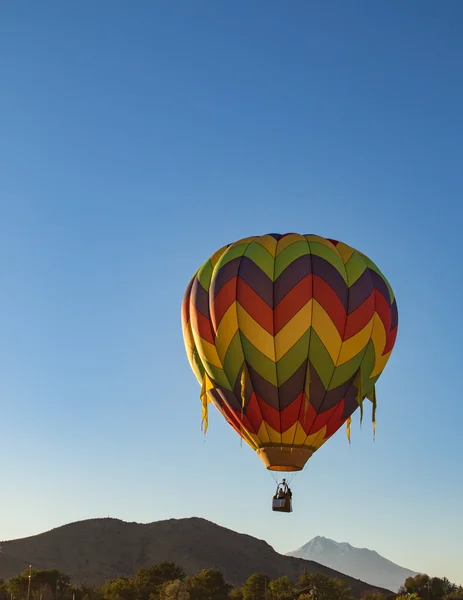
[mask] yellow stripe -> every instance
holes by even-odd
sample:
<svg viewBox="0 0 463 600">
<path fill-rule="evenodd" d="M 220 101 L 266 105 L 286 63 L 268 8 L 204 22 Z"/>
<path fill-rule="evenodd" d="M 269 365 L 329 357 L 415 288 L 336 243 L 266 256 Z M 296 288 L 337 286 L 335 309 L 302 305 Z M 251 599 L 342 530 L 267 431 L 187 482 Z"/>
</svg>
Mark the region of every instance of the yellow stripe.
<svg viewBox="0 0 463 600">
<path fill-rule="evenodd" d="M 227 250 L 229 250 L 234 247 L 243 244 L 249 244 L 257 239 L 257 236 L 252 236 L 248 237 L 238 240 L 232 244 L 231 244 Z"/>
<path fill-rule="evenodd" d="M 270 439 L 268 433 L 267 427 L 268 427 L 265 421 L 266 420 L 263 420 L 259 428 L 257 436 L 260 445 L 262 444 L 266 444 L 270 443 Z"/>
<path fill-rule="evenodd" d="M 275 257 L 276 255 L 277 244 L 277 240 L 271 236 L 267 235 L 266 235 L 259 237 L 256 241 L 256 243 L 258 243 L 266 249 L 271 255 Z"/>
<path fill-rule="evenodd" d="M 289 246 L 299 241 L 304 241 L 304 237 L 298 234 L 290 234 L 285 237 L 278 240 L 277 245 L 276 256 L 278 256 L 284 250 Z"/>
<path fill-rule="evenodd" d="M 223 247 L 216 251 L 209 259 L 212 265 L 212 267 L 216 267 L 215 266 L 222 255 L 227 249 L 227 246 L 223 246 Z"/>
<path fill-rule="evenodd" d="M 351 257 L 355 250 L 349 246 L 341 242 L 337 244 L 336 248 L 344 263 L 345 265 Z"/>
<path fill-rule="evenodd" d="M 264 421 L 263 422 L 260 429 L 259 430 L 259 434 L 263 424 L 267 425 L 266 426 L 266 430 L 267 438 L 269 439 L 269 443 L 280 445 L 282 442 L 282 438 L 281 434 L 274 430 L 269 424 Z"/>
<path fill-rule="evenodd" d="M 315 300 L 313 300 L 313 305 L 312 326 L 328 352 L 334 364 L 336 365 L 342 344 L 342 339 L 337 330 L 333 322 L 322 306 Z"/>
<path fill-rule="evenodd" d="M 263 329 L 242 307 L 239 303 L 236 303 L 239 328 L 247 338 L 261 353 L 274 362 L 275 362 L 275 349 L 273 336 Z"/>
<path fill-rule="evenodd" d="M 304 445 L 307 436 L 301 424 L 297 421 L 292 427 L 285 431 L 282 435 L 282 443 L 286 444 L 297 445 Z"/>
<path fill-rule="evenodd" d="M 237 311 L 236 302 L 235 300 L 223 316 L 221 321 L 217 330 L 215 342 L 218 354 L 223 361 L 229 346 L 238 328 Z"/>
<path fill-rule="evenodd" d="M 241 434 L 244 440 L 249 446 L 255 450 L 257 450 L 259 446 L 259 442 L 258 438 L 254 434 L 250 434 L 242 425 L 241 427 Z"/>
<path fill-rule="evenodd" d="M 336 251 L 336 247 L 328 240 L 325 238 L 315 235 L 308 235 L 304 238 L 309 242 L 316 242 L 321 244 L 333 251 Z"/>
<path fill-rule="evenodd" d="M 312 307 L 313 299 L 310 299 L 308 303 L 303 306 L 296 314 L 278 333 L 275 337 L 276 360 L 279 361 L 294 345 L 304 334 L 310 326 L 312 321 Z"/>
<path fill-rule="evenodd" d="M 222 363 L 218 355 L 216 347 L 212 344 L 200 337 L 201 336 L 194 331 L 194 337 L 199 356 L 204 362 L 204 360 L 216 367 L 223 369 Z"/>
<path fill-rule="evenodd" d="M 320 430 L 308 436 L 307 437 L 303 445 L 312 448 L 316 450 L 320 448 L 326 440 L 326 426 L 323 426 Z"/>
<path fill-rule="evenodd" d="M 193 353 L 196 348 L 196 346 L 191 325 L 191 320 L 188 321 L 184 330 L 184 343 L 188 360 L 193 371 L 200 384 L 202 383 L 202 377 L 200 372 L 197 367 L 196 363 L 193 359 Z"/>
<path fill-rule="evenodd" d="M 254 434 L 247 432 L 248 439 L 245 439 L 249 446 L 255 450 L 259 449 L 259 442 L 260 444 L 258 437 Z"/>
<path fill-rule="evenodd" d="M 192 349 L 195 345 L 192 329 L 191 323 L 191 319 L 189 319 L 186 323 L 184 328 L 183 329 L 183 335 L 185 343 L 185 345 L 188 345 Z"/>
<path fill-rule="evenodd" d="M 339 366 L 349 361 L 365 348 L 370 339 L 374 320 L 374 316 L 370 321 L 362 330 L 352 337 L 343 342 L 338 360 L 336 366 Z"/>
<path fill-rule="evenodd" d="M 374 377 L 382 372 L 390 356 L 391 351 L 384 355 L 382 355 L 387 341 L 385 328 L 382 321 L 379 316 L 375 313 L 374 323 L 371 337 L 375 352 L 375 364 L 372 372 L 370 378 Z"/>
</svg>

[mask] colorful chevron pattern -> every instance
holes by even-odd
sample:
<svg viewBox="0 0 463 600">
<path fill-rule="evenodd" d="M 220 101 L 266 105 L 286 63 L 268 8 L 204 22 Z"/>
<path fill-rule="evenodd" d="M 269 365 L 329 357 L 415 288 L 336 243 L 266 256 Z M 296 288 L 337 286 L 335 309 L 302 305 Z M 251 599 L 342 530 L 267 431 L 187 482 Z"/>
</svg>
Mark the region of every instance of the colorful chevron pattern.
<svg viewBox="0 0 463 600">
<path fill-rule="evenodd" d="M 314 235 L 291 234 L 271 234 L 246 238 L 220 249 L 201 266 L 187 286 L 182 305 L 182 327 L 187 355 L 192 368 L 201 385 L 204 431 L 207 427 L 208 402 L 212 402 L 238 434 L 259 454 L 268 470 L 301 470 L 306 462 L 345 422 L 350 440 L 351 416 L 367 397 L 373 404 L 373 423 L 376 409 L 375 384 L 388 361 L 396 339 L 398 323 L 397 305 L 390 285 L 378 268 L 367 256 L 343 243 Z"/>
</svg>

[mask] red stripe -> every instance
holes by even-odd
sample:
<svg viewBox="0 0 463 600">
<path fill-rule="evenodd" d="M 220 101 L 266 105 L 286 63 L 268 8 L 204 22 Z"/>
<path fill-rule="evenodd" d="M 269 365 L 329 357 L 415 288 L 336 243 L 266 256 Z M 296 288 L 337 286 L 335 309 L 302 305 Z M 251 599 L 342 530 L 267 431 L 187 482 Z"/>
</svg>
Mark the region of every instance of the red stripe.
<svg viewBox="0 0 463 600">
<path fill-rule="evenodd" d="M 344 333 L 344 329 L 346 324 L 346 312 L 343 304 L 334 290 L 328 283 L 318 276 L 314 274 L 313 283 L 314 290 L 313 295 L 315 300 L 322 306 L 333 322 L 341 337 Z"/>
<path fill-rule="evenodd" d="M 223 402 L 221 409 L 222 412 L 225 418 L 231 427 L 242 437 L 239 425 L 238 424 L 234 415 L 228 406 L 224 403 Z"/>
<path fill-rule="evenodd" d="M 396 340 L 398 328 L 396 325 L 392 331 L 388 333 L 384 350 L 383 351 L 383 355 L 384 355 L 391 351 L 394 346 Z"/>
<path fill-rule="evenodd" d="M 303 393 L 301 392 L 291 404 L 281 411 L 278 410 L 270 406 L 260 397 L 256 395 L 259 407 L 263 418 L 270 427 L 278 433 L 284 433 L 297 422 L 301 413 L 301 406 L 303 403 Z"/>
<path fill-rule="evenodd" d="M 214 345 L 214 335 L 212 330 L 212 326 L 210 320 L 205 317 L 193 306 L 190 307 L 191 322 L 193 329 L 199 334 L 201 338 Z"/>
<path fill-rule="evenodd" d="M 304 417 L 305 408 L 301 413 L 299 420 L 304 430 L 308 435 L 316 432 L 326 425 L 327 425 L 330 419 L 339 409 L 339 404 L 343 404 L 343 399 L 332 408 L 318 414 L 315 411 L 313 407 L 310 403 L 307 412 Z"/>
<path fill-rule="evenodd" d="M 275 308 L 274 311 L 275 335 L 300 311 L 303 306 L 309 302 L 312 297 L 312 274 L 310 274 L 305 277 L 293 288 L 284 297 Z"/>
<path fill-rule="evenodd" d="M 294 425 L 298 420 L 301 408 L 301 404 L 303 404 L 304 393 L 302 391 L 293 402 L 284 409 L 281 413 L 281 426 L 282 432 L 286 431 Z"/>
<path fill-rule="evenodd" d="M 332 408 L 319 414 L 315 413 L 313 406 L 309 404 L 306 414 L 305 411 L 304 392 L 300 393 L 294 402 L 281 411 L 276 410 L 263 401 L 260 397 L 253 393 L 244 416 L 243 425 L 248 432 L 257 434 L 263 420 L 274 430 L 278 433 L 283 433 L 299 422 L 308 436 L 319 432 L 326 425 L 325 439 L 329 438 L 347 421 L 344 417 L 344 399 L 342 399 Z M 226 412 L 232 413 L 231 417 L 234 422 L 239 423 L 241 419 L 241 414 L 226 407 Z"/>
<path fill-rule="evenodd" d="M 280 431 L 280 412 L 269 405 L 256 394 L 259 407 L 263 418 L 269 426 L 273 429 L 278 432 Z"/>
<path fill-rule="evenodd" d="M 366 326 L 374 315 L 375 309 L 375 304 L 374 291 L 372 291 L 369 297 L 354 311 L 348 315 L 347 320 L 346 328 L 343 340 L 345 341 L 355 335 Z"/>
<path fill-rule="evenodd" d="M 397 334 L 397 325 L 391 332 L 391 326 L 392 318 L 390 305 L 389 303 L 382 293 L 375 289 L 374 293 L 375 295 L 375 310 L 383 324 L 386 332 L 386 342 L 383 351 L 383 356 L 392 349 L 394 345 Z"/>
<path fill-rule="evenodd" d="M 249 433 L 257 434 L 261 425 L 262 421 L 262 415 L 260 410 L 259 405 L 255 392 L 253 392 L 246 407 L 245 415 L 249 422 L 250 426 Z"/>
<path fill-rule="evenodd" d="M 211 321 L 216 332 L 223 317 L 226 312 L 236 299 L 236 295 L 237 277 L 234 277 L 224 284 L 213 301 L 211 309 Z"/>
<path fill-rule="evenodd" d="M 285 432 L 297 422 L 299 417 L 303 393 L 301 392 L 291 404 L 281 411 L 275 409 L 267 404 L 262 398 L 257 395 L 258 408 L 261 413 L 259 426 L 262 424 L 262 417 L 270 427 L 280 434 Z M 245 414 L 249 414 L 247 410 Z"/>
<path fill-rule="evenodd" d="M 241 436 L 241 428 L 251 433 L 254 433 L 253 428 L 247 417 L 245 413 L 241 416 L 241 411 L 237 411 L 231 408 L 224 404 L 227 408 L 230 419 L 235 425 L 235 431 L 236 429 Z"/>
<path fill-rule="evenodd" d="M 251 317 L 263 328 L 272 335 L 274 335 L 273 312 L 272 308 L 241 278 L 238 278 L 238 282 L 236 299 Z"/>
<path fill-rule="evenodd" d="M 344 398 L 333 408 L 335 408 L 328 423 L 327 424 L 327 428 L 325 438 L 331 437 L 342 425 L 346 421 L 343 419 L 344 409 Z"/>
<path fill-rule="evenodd" d="M 383 324 L 387 333 L 390 332 L 391 326 L 391 314 L 390 305 L 382 294 L 376 289 L 374 290 L 375 310 Z"/>
</svg>

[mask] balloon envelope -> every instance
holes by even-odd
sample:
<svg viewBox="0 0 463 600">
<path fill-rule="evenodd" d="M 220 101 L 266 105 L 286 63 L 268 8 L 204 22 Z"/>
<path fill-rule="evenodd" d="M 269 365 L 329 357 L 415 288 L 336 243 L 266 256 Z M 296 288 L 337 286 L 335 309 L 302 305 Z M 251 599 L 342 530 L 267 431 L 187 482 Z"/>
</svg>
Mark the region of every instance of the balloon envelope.
<svg viewBox="0 0 463 600">
<path fill-rule="evenodd" d="M 291 234 L 272 234 L 245 238 L 220 249 L 201 266 L 187 286 L 182 305 L 182 325 L 187 356 L 201 387 L 204 426 L 206 430 L 208 402 L 212 402 L 236 431 L 259 455 L 268 469 L 276 471 L 296 471 L 302 469 L 309 458 L 346 422 L 350 438 L 350 418 L 367 397 L 373 404 L 373 422 L 376 405 L 375 385 L 389 358 L 396 339 L 398 320 L 397 306 L 391 286 L 376 265 L 362 253 L 341 242 L 314 235 Z"/>
</svg>

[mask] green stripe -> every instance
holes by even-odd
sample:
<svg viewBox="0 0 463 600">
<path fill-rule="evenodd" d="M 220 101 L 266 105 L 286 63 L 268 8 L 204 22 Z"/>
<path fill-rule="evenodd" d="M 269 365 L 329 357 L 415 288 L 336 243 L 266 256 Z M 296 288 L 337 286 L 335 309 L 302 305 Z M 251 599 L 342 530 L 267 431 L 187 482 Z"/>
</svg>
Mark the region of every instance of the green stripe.
<svg viewBox="0 0 463 600">
<path fill-rule="evenodd" d="M 309 241 L 310 250 L 311 254 L 318 256 L 324 259 L 337 269 L 337 270 L 343 278 L 347 285 L 346 272 L 344 262 L 336 251 L 325 246 L 325 245 L 315 241 Z"/>
<path fill-rule="evenodd" d="M 205 361 L 203 362 L 206 371 L 213 382 L 214 383 L 227 389 L 228 390 L 232 390 L 232 389 L 225 373 L 223 370 Z"/>
<path fill-rule="evenodd" d="M 230 247 L 224 252 L 218 261 L 215 268 L 215 276 L 217 276 L 218 271 L 225 265 L 232 260 L 243 255 L 250 244 L 250 242 L 236 244 Z"/>
<path fill-rule="evenodd" d="M 370 379 L 367 379 L 364 384 L 364 390 L 365 396 L 372 391 L 375 386 L 376 382 L 380 376 L 382 374 L 379 374 L 374 377 Z"/>
<path fill-rule="evenodd" d="M 310 338 L 309 357 L 310 361 L 318 374 L 325 388 L 327 390 L 334 370 L 334 364 L 328 352 L 313 328 L 311 328 Z"/>
<path fill-rule="evenodd" d="M 275 271 L 273 275 L 273 281 L 275 281 L 281 274 L 293 261 L 302 256 L 310 254 L 309 246 L 304 239 L 301 241 L 293 242 L 278 255 L 275 259 Z"/>
<path fill-rule="evenodd" d="M 205 371 L 205 369 L 195 344 L 195 346 L 192 348 L 191 353 L 192 361 L 194 366 L 197 370 L 199 373 L 201 380 L 203 379 Z"/>
<path fill-rule="evenodd" d="M 266 248 L 256 241 L 251 243 L 245 250 L 244 255 L 250 259 L 268 276 L 270 280 L 273 280 L 273 277 L 275 261 L 274 257 L 270 254 Z"/>
<path fill-rule="evenodd" d="M 354 252 L 347 262 L 345 266 L 347 272 L 348 284 L 350 288 L 366 270 L 367 266 L 363 257 L 356 251 Z"/>
<path fill-rule="evenodd" d="M 363 357 L 365 353 L 365 347 L 355 356 L 351 359 L 345 363 L 337 367 L 336 368 L 331 381 L 329 390 L 331 390 L 336 388 L 343 384 L 355 375 L 362 361 Z"/>
<path fill-rule="evenodd" d="M 384 281 L 389 291 L 390 297 L 391 304 L 394 300 L 394 294 L 392 288 L 384 275 L 374 262 L 366 256 L 364 256 L 367 266 L 378 274 Z"/>
<path fill-rule="evenodd" d="M 310 327 L 291 348 L 277 363 L 277 377 L 279 386 L 283 385 L 297 370 L 303 363 L 307 359 L 309 347 Z"/>
<path fill-rule="evenodd" d="M 268 382 L 276 387 L 278 385 L 276 364 L 257 349 L 246 337 L 242 332 L 241 335 L 241 341 L 246 361 L 256 372 Z"/>
<path fill-rule="evenodd" d="M 211 261 L 207 260 L 200 268 L 197 275 L 199 282 L 204 289 L 208 292 L 210 286 L 212 275 L 213 269 Z"/>
<path fill-rule="evenodd" d="M 237 329 L 227 349 L 223 363 L 225 373 L 228 379 L 229 383 L 233 388 L 242 367 L 244 360 L 244 356 L 241 341 L 240 331 Z"/>
<path fill-rule="evenodd" d="M 365 386 L 368 381 L 376 363 L 374 346 L 371 338 L 367 346 L 362 362 L 361 368 L 362 376 L 362 384 Z"/>
</svg>

